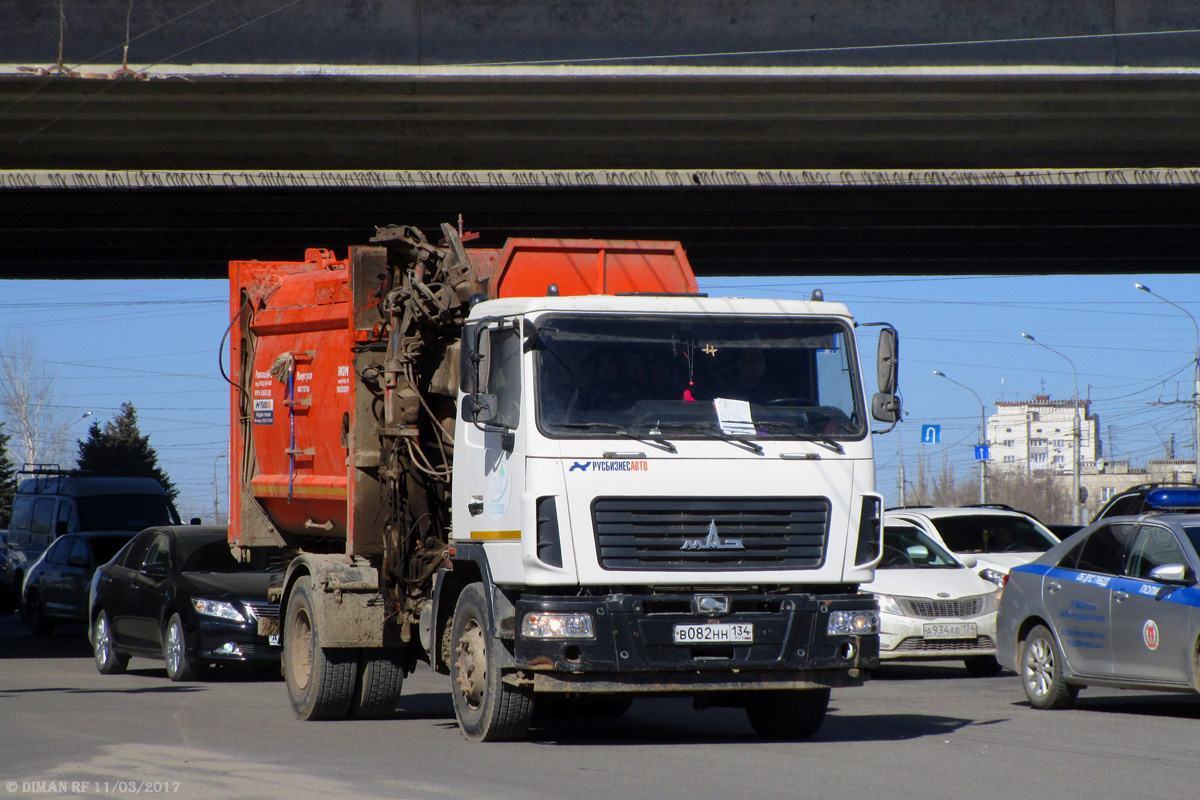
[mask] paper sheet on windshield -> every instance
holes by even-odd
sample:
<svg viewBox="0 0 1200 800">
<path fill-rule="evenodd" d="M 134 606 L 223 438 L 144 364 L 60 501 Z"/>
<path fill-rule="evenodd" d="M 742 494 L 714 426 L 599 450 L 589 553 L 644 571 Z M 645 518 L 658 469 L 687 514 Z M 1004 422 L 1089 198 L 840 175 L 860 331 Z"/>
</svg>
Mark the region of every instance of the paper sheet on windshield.
<svg viewBox="0 0 1200 800">
<path fill-rule="evenodd" d="M 723 433 L 736 436 L 753 436 L 756 432 L 751 412 L 750 403 L 746 401 L 724 398 L 715 398 L 713 402 L 718 419 L 720 429 Z"/>
</svg>

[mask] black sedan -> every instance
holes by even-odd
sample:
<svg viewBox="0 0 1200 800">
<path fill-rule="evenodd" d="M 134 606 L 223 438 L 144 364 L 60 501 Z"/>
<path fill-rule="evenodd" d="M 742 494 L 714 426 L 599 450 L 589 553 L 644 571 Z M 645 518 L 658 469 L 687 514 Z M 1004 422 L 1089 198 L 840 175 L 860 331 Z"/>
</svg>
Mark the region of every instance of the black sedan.
<svg viewBox="0 0 1200 800">
<path fill-rule="evenodd" d="M 92 581 L 90 601 L 91 638 L 97 667 L 103 675 L 124 672 L 131 655 L 165 660 L 168 675 L 174 682 L 194 678 L 201 667 L 233 664 L 277 670 L 279 666 L 278 603 L 267 600 L 269 587 L 282 583 L 283 573 L 259 571 L 233 557 L 224 527 L 170 526 L 150 528 L 138 534 L 114 560 L 97 571 Z"/>
<path fill-rule="evenodd" d="M 60 536 L 36 559 L 25 574 L 20 599 L 22 615 L 35 635 L 49 634 L 57 622 L 86 622 L 90 581 L 97 568 L 111 559 L 134 537 L 134 533 L 81 533 Z"/>
</svg>

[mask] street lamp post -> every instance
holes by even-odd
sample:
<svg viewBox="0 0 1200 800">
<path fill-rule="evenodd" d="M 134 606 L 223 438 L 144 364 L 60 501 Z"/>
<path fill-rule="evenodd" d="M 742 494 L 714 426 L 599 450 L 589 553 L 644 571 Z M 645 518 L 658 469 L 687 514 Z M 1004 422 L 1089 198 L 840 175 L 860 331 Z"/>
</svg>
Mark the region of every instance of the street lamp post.
<svg viewBox="0 0 1200 800">
<path fill-rule="evenodd" d="M 933 374 L 941 377 L 956 385 L 969 391 L 975 396 L 980 405 L 980 445 L 987 447 L 987 442 L 985 416 L 985 405 L 978 393 L 969 387 L 949 377 L 939 370 L 934 370 Z M 986 504 L 987 500 L 986 488 L 987 466 L 987 459 L 983 457 L 980 461 L 980 504 Z"/>
<path fill-rule="evenodd" d="M 1135 283 L 1135 288 L 1145 292 L 1156 298 L 1181 311 L 1188 316 L 1192 323 L 1196 334 L 1196 341 L 1194 363 L 1194 385 L 1192 401 L 1195 411 L 1194 425 L 1195 429 L 1195 462 L 1193 478 L 1193 483 L 1200 483 L 1200 327 L 1195 316 L 1179 305 L 1153 292 L 1146 286 L 1140 283 Z"/>
<path fill-rule="evenodd" d="M 1022 337 L 1066 360 L 1072 368 L 1074 389 L 1073 394 L 1074 417 L 1073 430 L 1073 444 L 1072 523 L 1077 526 L 1082 525 L 1082 512 L 1080 498 L 1080 451 L 1081 427 L 1078 402 L 1078 379 L 1076 367 L 1071 359 L 1059 351 L 1039 342 L 1032 336 L 1022 331 Z"/>
</svg>

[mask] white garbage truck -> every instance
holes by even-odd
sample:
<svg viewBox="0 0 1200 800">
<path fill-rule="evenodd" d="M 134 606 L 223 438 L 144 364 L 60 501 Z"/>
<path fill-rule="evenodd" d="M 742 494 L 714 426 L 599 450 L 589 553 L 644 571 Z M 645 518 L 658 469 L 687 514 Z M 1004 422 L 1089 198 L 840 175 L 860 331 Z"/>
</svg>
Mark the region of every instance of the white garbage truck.
<svg viewBox="0 0 1200 800">
<path fill-rule="evenodd" d="M 878 659 L 877 605 L 857 588 L 871 579 L 881 550 L 882 498 L 875 490 L 871 419 L 894 425 L 898 417 L 896 331 L 879 327 L 875 392 L 868 393 L 856 344 L 856 323 L 844 305 L 830 302 L 708 297 L 700 293 L 685 253 L 677 242 L 511 238 L 500 248 L 469 248 L 461 229 L 444 224 L 436 244 L 412 227 L 381 227 L 369 246 L 352 247 L 345 258 L 311 248 L 302 262 L 231 262 L 232 502 L 230 542 L 245 561 L 287 558 L 278 618 L 259 619 L 260 631 L 281 636 L 286 687 L 298 716 L 307 719 L 374 718 L 394 712 L 405 676 L 423 662 L 448 676 L 456 717 L 469 740 L 504 740 L 524 736 L 536 704 L 618 714 L 639 696 L 691 696 L 697 706 L 741 706 L 761 735 L 804 738 L 821 725 L 832 688 L 859 686 Z"/>
</svg>

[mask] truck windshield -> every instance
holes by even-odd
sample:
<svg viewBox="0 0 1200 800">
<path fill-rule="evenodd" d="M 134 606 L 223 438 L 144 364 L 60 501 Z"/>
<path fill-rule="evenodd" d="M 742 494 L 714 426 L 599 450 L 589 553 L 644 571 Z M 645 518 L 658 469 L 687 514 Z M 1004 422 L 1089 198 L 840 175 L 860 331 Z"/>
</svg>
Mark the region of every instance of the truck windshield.
<svg viewBox="0 0 1200 800">
<path fill-rule="evenodd" d="M 740 417 L 739 437 L 754 438 L 841 440 L 862 438 L 866 434 L 856 356 L 851 347 L 852 335 L 844 322 L 826 319 L 715 316 L 657 316 L 553 315 L 538 319 L 536 342 L 539 429 L 548 437 L 611 437 L 615 434 L 642 436 L 649 432 L 671 438 L 703 438 L 730 432 L 718 419 L 717 406 Z"/>
</svg>

